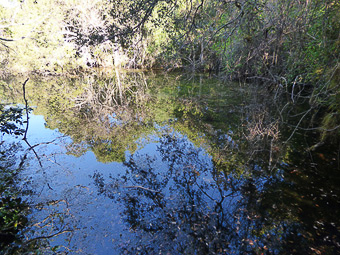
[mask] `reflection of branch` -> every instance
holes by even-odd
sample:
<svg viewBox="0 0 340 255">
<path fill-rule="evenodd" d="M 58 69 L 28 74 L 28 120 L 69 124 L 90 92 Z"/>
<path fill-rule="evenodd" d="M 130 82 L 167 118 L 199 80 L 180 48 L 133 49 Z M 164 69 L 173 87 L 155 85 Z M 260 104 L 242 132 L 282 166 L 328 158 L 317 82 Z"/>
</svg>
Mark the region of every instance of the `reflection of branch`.
<svg viewBox="0 0 340 255">
<path fill-rule="evenodd" d="M 137 188 L 149 191 L 154 193 L 158 193 L 161 191 L 158 191 L 147 188 L 137 185 L 138 186 L 123 186 L 123 188 Z"/>
<path fill-rule="evenodd" d="M 219 193 L 220 191 L 221 199 L 222 200 L 218 201 L 212 197 L 198 184 L 196 180 L 195 181 L 195 182 L 197 186 L 201 191 L 204 194 L 210 199 L 216 203 L 217 205 L 221 205 L 225 198 L 230 196 L 234 194 L 233 192 L 229 193 L 228 195 L 224 195 L 222 194 L 223 192 L 220 187 L 218 187 Z"/>
<path fill-rule="evenodd" d="M 310 108 L 301 118 L 298 123 L 295 127 L 295 128 L 288 139 L 283 143 L 286 143 L 292 138 L 296 131 L 299 127 L 300 124 L 304 118 L 313 108 Z"/>
<path fill-rule="evenodd" d="M 23 84 L 23 95 L 25 103 L 26 115 L 26 127 L 23 140 L 26 140 L 27 133 L 28 129 L 29 119 L 28 113 L 29 115 L 28 108 L 28 102 L 26 98 L 25 90 L 25 86 L 27 82 L 29 79 L 28 77 Z"/>
<path fill-rule="evenodd" d="M 26 127 L 23 140 L 25 141 L 25 142 L 34 153 L 36 157 L 38 160 L 40 167 L 42 167 L 42 164 L 40 159 L 38 155 L 34 149 L 30 144 L 27 139 L 27 135 L 29 124 L 29 117 L 28 100 L 26 99 L 25 86 L 26 84 L 29 79 L 28 77 L 23 84 L 23 95 L 25 103 L 26 117 Z"/>
<path fill-rule="evenodd" d="M 32 149 L 38 146 L 43 145 L 47 145 L 53 143 L 58 139 L 61 137 L 58 137 L 56 138 L 51 141 L 47 142 L 42 142 L 34 145 L 29 149 Z"/>
<path fill-rule="evenodd" d="M 49 239 L 53 237 L 57 236 L 64 233 L 72 232 L 74 230 L 70 229 L 65 229 L 67 230 L 62 230 L 54 234 L 53 234 L 46 236 L 40 236 L 27 241 L 27 242 L 24 243 L 27 244 L 28 244 L 34 241 L 41 239 Z"/>
<path fill-rule="evenodd" d="M 57 138 L 49 142 L 44 142 L 36 144 L 32 146 L 31 145 L 27 143 L 27 140 L 25 140 L 26 144 L 30 145 L 29 146 L 28 150 L 27 151 L 23 157 L 22 158 L 20 163 L 19 164 L 19 168 L 21 168 L 23 166 L 24 162 L 27 158 L 27 155 L 30 150 L 34 150 L 33 151 L 35 154 L 34 148 L 41 145 L 45 145 L 50 144 L 56 141 L 57 139 Z"/>
</svg>

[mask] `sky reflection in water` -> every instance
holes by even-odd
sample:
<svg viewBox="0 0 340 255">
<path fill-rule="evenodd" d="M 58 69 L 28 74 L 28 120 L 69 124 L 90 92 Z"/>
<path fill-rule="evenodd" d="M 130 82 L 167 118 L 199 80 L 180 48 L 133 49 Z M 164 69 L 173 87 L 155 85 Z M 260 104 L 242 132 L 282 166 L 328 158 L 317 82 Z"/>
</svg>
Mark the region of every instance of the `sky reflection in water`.
<svg viewBox="0 0 340 255">
<path fill-rule="evenodd" d="M 174 101 L 162 98 L 159 104 L 151 99 L 151 109 L 137 104 L 133 105 L 138 111 L 123 105 L 117 113 L 103 111 L 95 102 L 81 103 L 81 109 L 71 109 L 52 106 L 44 116 L 31 114 L 28 137 L 30 144 L 41 144 L 35 148 L 44 168 L 40 168 L 33 154 L 29 165 L 22 175 L 27 180 L 26 187 L 33 192 L 27 198 L 33 209 L 30 219 L 34 223 L 33 230 L 26 233 L 28 239 L 43 236 L 54 236 L 47 239 L 51 246 L 60 246 L 59 251 L 84 254 L 157 254 L 161 253 L 180 254 L 311 254 L 334 254 L 340 248 L 339 227 L 339 182 L 336 152 L 324 148 L 306 153 L 307 146 L 314 144 L 301 145 L 307 140 L 306 136 L 297 133 L 288 144 L 282 143 L 292 132 L 288 129 L 280 128 L 280 135 L 274 139 L 275 117 L 265 115 L 268 106 L 259 99 L 245 103 L 248 92 L 233 87 L 220 93 L 214 86 L 206 94 L 200 92 L 181 101 L 175 97 Z M 189 85 L 176 86 L 178 94 L 183 94 Z M 262 133 L 256 133 L 259 127 L 258 123 L 263 124 Z M 65 95 L 59 95 L 55 102 L 64 100 Z M 85 94 L 76 100 L 89 99 Z M 101 87 L 92 89 L 101 91 Z"/>
<path fill-rule="evenodd" d="M 67 155 L 67 148 L 72 139 L 61 134 L 56 130 L 45 129 L 45 122 L 42 116 L 31 115 L 28 137 L 34 144 L 45 143 L 38 147 L 37 152 L 44 167 L 40 170 L 37 164 L 32 164 L 30 168 L 24 172 L 23 176 L 30 180 L 29 186 L 36 192 L 28 198 L 34 203 L 39 205 L 31 216 L 33 221 L 41 222 L 47 219 L 48 224 L 37 225 L 35 236 L 41 230 L 45 237 L 59 232 L 63 233 L 49 240 L 51 245 L 61 245 L 71 249 L 89 254 L 111 254 L 115 250 L 120 254 L 124 250 L 131 252 L 156 252 L 157 247 L 164 251 L 194 252 L 197 238 L 205 246 L 201 237 L 189 238 L 188 229 L 197 228 L 202 234 L 206 227 L 212 228 L 217 232 L 216 227 L 207 223 L 208 218 L 215 214 L 216 200 L 220 207 L 227 203 L 229 207 L 236 202 L 237 194 L 225 194 L 216 184 L 211 172 L 213 168 L 211 158 L 203 149 L 195 147 L 186 137 L 166 126 L 155 125 L 156 132 L 163 133 L 162 138 L 152 134 L 146 139 L 138 139 L 139 149 L 132 155 L 126 150 L 127 161 L 123 163 L 101 163 L 97 161 L 93 152 L 89 151 L 79 157 Z M 99 178 L 110 178 L 107 185 L 100 182 Z M 224 196 L 229 197 L 223 203 Z M 189 217 L 190 223 L 184 218 Z"/>
</svg>

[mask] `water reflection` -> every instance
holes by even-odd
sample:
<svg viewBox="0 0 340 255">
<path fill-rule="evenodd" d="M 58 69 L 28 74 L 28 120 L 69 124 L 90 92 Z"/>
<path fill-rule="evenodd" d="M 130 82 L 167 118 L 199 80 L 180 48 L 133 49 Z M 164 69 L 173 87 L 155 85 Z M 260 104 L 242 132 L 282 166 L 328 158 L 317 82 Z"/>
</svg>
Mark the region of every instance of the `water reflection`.
<svg viewBox="0 0 340 255">
<path fill-rule="evenodd" d="M 267 175 L 256 165 L 252 165 L 252 175 L 235 177 L 235 175 L 217 171 L 208 155 L 201 149 L 194 146 L 187 138 L 173 132 L 166 132 L 159 138 L 156 148 L 148 148 L 132 155 L 123 163 L 127 168 L 124 174 L 113 175 L 107 180 L 98 172 L 93 175 L 98 191 L 123 206 L 122 218 L 138 237 L 136 242 L 127 242 L 120 252 L 132 254 L 151 254 L 161 252 L 175 254 L 253 254 L 263 253 L 276 254 L 335 254 L 339 247 L 339 232 L 337 215 L 332 213 L 339 210 L 337 181 L 326 182 L 335 185 L 330 187 L 319 186 L 314 178 L 306 183 L 296 183 L 296 178 L 301 170 L 292 170 L 291 166 L 284 164 L 275 174 Z"/>
<path fill-rule="evenodd" d="M 122 215 L 124 220 L 138 236 L 138 243 L 130 242 L 122 248 L 124 252 L 146 254 L 162 252 L 179 253 L 195 253 L 199 251 L 203 254 L 209 252 L 225 251 L 228 246 L 229 237 L 235 230 L 231 220 L 233 211 L 240 195 L 234 188 L 234 184 L 222 182 L 223 177 L 212 171 L 212 165 L 210 157 L 201 149 L 197 148 L 184 137 L 173 132 L 165 132 L 160 138 L 155 148 L 147 148 L 132 155 L 124 162 L 127 171 L 118 177 L 111 176 L 111 180 L 107 183 L 99 172 L 94 175 L 94 179 L 100 192 L 121 204 L 125 208 Z M 155 149 L 151 156 L 149 150 Z M 223 208 L 229 208 L 228 212 Z"/>
<path fill-rule="evenodd" d="M 85 77 L 44 81 L 38 79 L 27 88 L 30 104 L 36 107 L 32 116 L 29 138 L 32 144 L 38 144 L 37 149 L 43 164 L 43 169 L 38 166 L 33 155 L 23 178 L 29 181 L 25 184 L 33 191 L 27 198 L 33 209 L 31 216 L 32 227 L 25 235 L 28 240 L 41 240 L 41 252 L 49 252 L 91 254 L 155 254 L 160 253 L 187 254 L 335 254 L 340 247 L 339 211 L 339 148 L 330 144 L 310 150 L 316 142 L 315 135 L 300 131 L 295 124 L 304 125 L 306 119 L 294 118 L 306 112 L 302 105 L 287 104 L 282 94 L 282 101 L 274 101 L 259 87 L 244 86 L 198 77 L 188 80 L 179 75 L 159 75 L 139 73 L 121 73 L 119 87 L 115 77 Z M 2 87 L 3 95 L 15 102 L 20 102 L 20 94 L 14 85 L 10 91 Z"/>
</svg>

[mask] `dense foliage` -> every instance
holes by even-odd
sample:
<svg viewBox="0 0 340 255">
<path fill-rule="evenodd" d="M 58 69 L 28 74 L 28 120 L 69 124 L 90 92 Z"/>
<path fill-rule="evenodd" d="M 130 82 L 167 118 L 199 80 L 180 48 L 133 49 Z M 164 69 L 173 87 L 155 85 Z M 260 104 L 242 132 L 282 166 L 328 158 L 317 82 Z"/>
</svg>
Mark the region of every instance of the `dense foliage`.
<svg viewBox="0 0 340 255">
<path fill-rule="evenodd" d="M 17 71 L 28 70 L 50 70 L 67 67 L 67 64 L 97 66 L 109 66 L 115 62 L 125 67 L 189 67 L 195 70 L 222 70 L 231 75 L 245 77 L 255 76 L 282 82 L 282 79 L 299 82 L 320 78 L 331 67 L 337 64 L 339 53 L 339 3 L 335 1 L 288 1 L 284 0 L 268 1 L 243 0 L 243 1 L 164 0 L 114 1 L 71 1 L 63 0 L 59 1 L 46 0 L 38 2 L 32 1 L 5 1 L 0 8 L 2 18 L 1 23 L 1 50 L 10 54 L 2 58 L 2 64 L 12 68 L 17 67 Z M 11 61 L 15 59 L 18 63 L 15 67 Z M 119 56 L 124 56 L 124 60 L 119 60 Z M 75 61 L 82 58 L 82 62 Z"/>
<path fill-rule="evenodd" d="M 24 132 L 20 125 L 22 124 L 22 109 L 17 107 L 12 107 L 5 109 L 4 105 L 0 105 L 0 138 L 1 136 L 0 145 L 0 250 L 1 250 L 0 254 L 3 254 L 7 252 L 11 253 L 15 251 L 18 242 L 21 237 L 21 233 L 20 233 L 25 226 L 27 222 L 25 215 L 27 211 L 27 207 L 20 197 L 20 189 L 17 185 L 18 180 L 17 176 L 22 166 L 16 155 L 20 150 L 20 146 L 16 144 L 9 144 L 2 140 L 3 134 L 9 134 L 20 135 Z"/>
<path fill-rule="evenodd" d="M 67 70 L 82 70 L 88 67 L 161 68 L 170 69 L 183 68 L 195 71 L 215 71 L 232 78 L 243 79 L 250 81 L 257 80 L 265 83 L 273 89 L 279 88 L 291 91 L 292 97 L 302 90 L 309 89 L 311 98 L 310 103 L 318 110 L 327 111 L 323 116 L 323 132 L 336 131 L 339 120 L 339 92 L 340 3 L 334 0 L 295 1 L 279 0 L 243 0 L 239 1 L 201 0 L 189 0 L 87 1 L 73 0 L 12 1 L 6 0 L 0 6 L 1 23 L 0 38 L 1 61 L 2 73 L 32 71 L 48 73 L 63 73 Z"/>
</svg>

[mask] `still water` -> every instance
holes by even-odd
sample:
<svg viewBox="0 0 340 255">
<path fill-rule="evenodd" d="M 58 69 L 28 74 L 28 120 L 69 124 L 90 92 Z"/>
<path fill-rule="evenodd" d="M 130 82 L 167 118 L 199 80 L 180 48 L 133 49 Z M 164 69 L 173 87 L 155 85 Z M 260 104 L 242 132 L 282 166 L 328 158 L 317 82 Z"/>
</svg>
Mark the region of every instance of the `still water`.
<svg viewBox="0 0 340 255">
<path fill-rule="evenodd" d="M 318 143 L 319 134 L 310 122 L 314 112 L 309 109 L 303 93 L 292 96 L 284 88 L 269 92 L 257 85 L 232 83 L 203 76 L 136 72 L 121 72 L 118 77 L 114 74 L 99 74 L 68 78 L 56 77 L 52 78 L 32 77 L 27 84 L 26 95 L 33 110 L 30 115 L 27 139 L 34 148 L 36 155 L 20 139 L 4 136 L 2 140 L 22 143 L 23 151 L 16 156 L 28 155 L 24 169 L 20 174 L 25 199 L 30 205 L 29 223 L 24 233 L 26 243 L 35 240 L 42 254 L 338 254 L 340 249 L 340 202 L 339 147 L 331 143 Z M 26 79 L 14 77 L 1 82 L 1 102 L 8 104 L 23 104 L 21 83 Z"/>
</svg>

